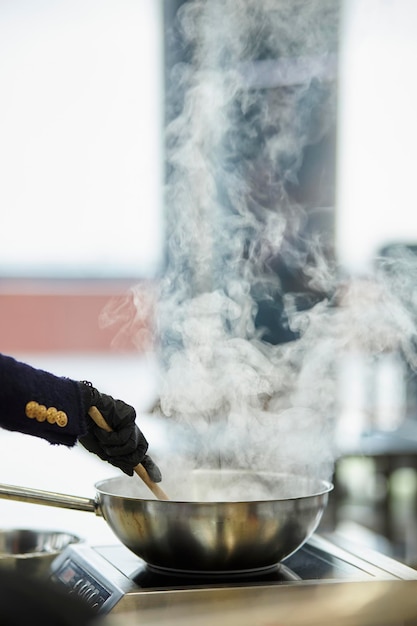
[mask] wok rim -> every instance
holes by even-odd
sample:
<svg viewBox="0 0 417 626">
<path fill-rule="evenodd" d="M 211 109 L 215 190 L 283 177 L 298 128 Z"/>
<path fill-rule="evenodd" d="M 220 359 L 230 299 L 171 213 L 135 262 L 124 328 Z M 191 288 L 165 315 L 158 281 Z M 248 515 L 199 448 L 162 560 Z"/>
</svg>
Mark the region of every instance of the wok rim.
<svg viewBox="0 0 417 626">
<path fill-rule="evenodd" d="M 123 495 L 110 492 L 102 487 L 106 483 L 112 483 L 118 481 L 124 477 L 114 476 L 99 481 L 95 483 L 95 490 L 102 496 L 109 496 L 113 498 L 138 502 L 159 502 L 165 505 L 173 505 L 177 504 L 188 505 L 212 506 L 227 505 L 272 503 L 301 501 L 326 496 L 334 489 L 334 484 L 328 480 L 316 478 L 314 480 L 318 487 L 320 485 L 323 487 L 304 495 L 298 495 L 282 498 L 274 498 L 251 500 L 215 500 L 215 501 L 175 499 L 163 500 L 159 500 L 152 496 L 146 497 L 139 497 L 130 495 Z M 267 475 L 273 477 L 278 477 L 297 478 L 307 482 L 310 477 L 297 473 L 242 470 L 233 470 L 227 469 L 223 470 L 199 468 L 189 471 L 196 474 L 201 473 L 229 473 L 247 475 Z M 131 478 L 136 481 L 137 477 L 134 476 Z"/>
</svg>

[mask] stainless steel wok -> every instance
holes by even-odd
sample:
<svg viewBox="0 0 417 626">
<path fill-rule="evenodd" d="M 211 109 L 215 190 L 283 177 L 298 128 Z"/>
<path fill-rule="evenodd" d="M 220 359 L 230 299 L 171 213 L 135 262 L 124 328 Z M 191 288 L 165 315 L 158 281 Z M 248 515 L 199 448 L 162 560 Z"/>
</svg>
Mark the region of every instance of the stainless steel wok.
<svg viewBox="0 0 417 626">
<path fill-rule="evenodd" d="M 273 566 L 298 549 L 312 534 L 319 524 L 333 486 L 326 481 L 288 474 L 226 470 L 195 470 L 173 478 L 171 486 L 164 478 L 164 486 L 172 500 L 166 501 L 152 499 L 143 483 L 138 478 L 120 477 L 104 480 L 96 484 L 96 498 L 91 499 L 0 484 L 0 497 L 8 499 L 93 512 L 104 518 L 118 539 L 151 567 L 166 570 L 211 573 L 240 572 L 266 569 Z"/>
</svg>

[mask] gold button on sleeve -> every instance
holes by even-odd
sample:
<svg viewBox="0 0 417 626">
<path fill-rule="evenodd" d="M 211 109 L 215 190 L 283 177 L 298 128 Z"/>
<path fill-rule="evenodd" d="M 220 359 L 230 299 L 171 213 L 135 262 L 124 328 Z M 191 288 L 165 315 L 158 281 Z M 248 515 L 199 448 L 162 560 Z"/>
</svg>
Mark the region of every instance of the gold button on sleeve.
<svg viewBox="0 0 417 626">
<path fill-rule="evenodd" d="M 26 405 L 25 409 L 25 413 L 28 418 L 33 419 L 36 417 L 36 411 L 39 405 L 36 401 L 29 401 Z"/>
<path fill-rule="evenodd" d="M 59 427 L 64 427 L 67 425 L 68 421 L 68 419 L 67 414 L 63 411 L 57 411 L 56 416 L 56 422 Z"/>
<path fill-rule="evenodd" d="M 56 422 L 56 418 L 58 411 L 55 407 L 49 407 L 46 412 L 46 421 L 47 419 L 48 423 L 53 424 Z"/>
<path fill-rule="evenodd" d="M 35 419 L 39 422 L 43 422 L 46 420 L 47 414 L 47 409 L 45 405 L 39 405 L 36 409 L 35 415 Z"/>
</svg>

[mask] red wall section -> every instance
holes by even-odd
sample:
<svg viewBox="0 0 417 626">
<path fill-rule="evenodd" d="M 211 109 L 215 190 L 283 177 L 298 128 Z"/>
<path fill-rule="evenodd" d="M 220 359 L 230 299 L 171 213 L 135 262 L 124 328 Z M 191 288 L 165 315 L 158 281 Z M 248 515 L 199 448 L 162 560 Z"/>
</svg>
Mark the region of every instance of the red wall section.
<svg viewBox="0 0 417 626">
<path fill-rule="evenodd" d="M 12 354 L 16 352 L 114 352 L 139 351 L 148 347 L 151 340 L 151 321 L 149 317 L 149 308 L 138 315 L 133 294 L 127 287 L 117 285 L 101 290 L 72 289 L 68 291 L 55 291 L 51 290 L 47 293 L 34 289 L 18 293 L 4 290 L 0 292 L 0 352 Z"/>
</svg>

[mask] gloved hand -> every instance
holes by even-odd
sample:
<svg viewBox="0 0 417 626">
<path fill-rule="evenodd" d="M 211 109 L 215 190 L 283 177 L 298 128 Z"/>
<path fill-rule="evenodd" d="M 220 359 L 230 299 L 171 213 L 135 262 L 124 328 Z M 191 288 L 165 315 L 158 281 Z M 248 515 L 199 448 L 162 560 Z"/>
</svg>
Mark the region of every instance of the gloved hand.
<svg viewBox="0 0 417 626">
<path fill-rule="evenodd" d="M 126 474 L 132 476 L 135 466 L 141 462 L 154 482 L 160 482 L 162 477 L 159 469 L 147 453 L 149 443 L 135 423 L 136 413 L 134 408 L 121 400 L 115 400 L 111 396 L 100 393 L 87 380 L 79 383 L 85 402 L 87 411 L 92 406 L 96 406 L 113 432 L 108 432 L 96 425 L 92 418 L 88 416 L 88 433 L 84 436 L 79 438 L 80 443 L 89 451 L 122 470 Z"/>
</svg>

